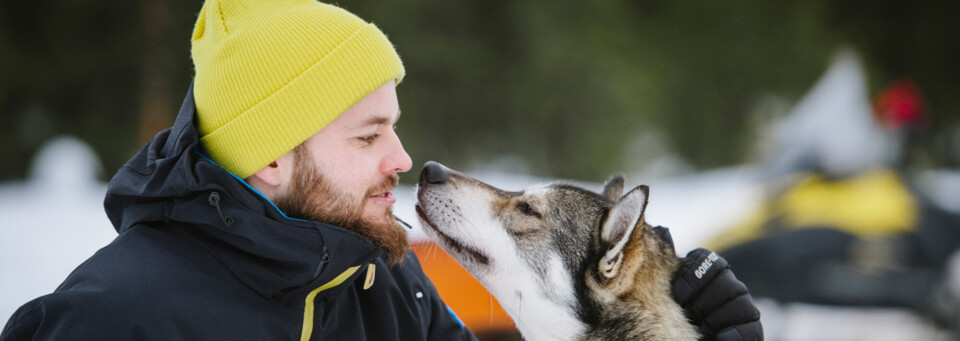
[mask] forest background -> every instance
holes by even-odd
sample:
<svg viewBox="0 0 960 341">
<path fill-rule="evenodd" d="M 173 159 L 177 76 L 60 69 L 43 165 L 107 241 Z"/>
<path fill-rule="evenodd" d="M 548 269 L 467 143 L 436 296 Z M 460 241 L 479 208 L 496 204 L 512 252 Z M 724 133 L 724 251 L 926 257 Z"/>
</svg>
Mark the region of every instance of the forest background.
<svg viewBox="0 0 960 341">
<path fill-rule="evenodd" d="M 337 4 L 378 25 L 395 44 L 407 68 L 407 76 L 398 90 L 403 117 L 396 129 L 416 165 L 435 159 L 455 168 L 472 169 L 490 166 L 542 176 L 599 181 L 614 172 L 643 167 L 645 161 L 663 154 L 674 155 L 691 170 L 731 165 L 754 160 L 763 123 L 787 110 L 824 71 L 836 49 L 846 46 L 857 50 L 868 68 L 870 95 L 875 95 L 896 79 L 911 79 L 925 93 L 929 118 L 923 140 L 922 167 L 947 168 L 960 166 L 960 66 L 959 1 L 763 1 L 759 0 L 703 1 L 511 1 L 499 0 L 419 1 L 347 0 Z M 202 1 L 170 0 L 121 1 L 40 0 L 0 2 L 0 180 L 25 178 L 31 157 L 44 142 L 58 135 L 73 135 L 92 145 L 104 165 L 100 178 L 106 180 L 157 132 L 171 125 L 192 78 L 189 38 Z"/>
</svg>

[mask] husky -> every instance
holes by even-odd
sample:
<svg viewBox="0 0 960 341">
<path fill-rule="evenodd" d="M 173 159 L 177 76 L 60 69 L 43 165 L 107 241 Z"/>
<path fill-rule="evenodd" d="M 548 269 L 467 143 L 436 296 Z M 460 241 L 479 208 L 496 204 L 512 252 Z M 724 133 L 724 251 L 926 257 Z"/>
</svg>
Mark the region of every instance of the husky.
<svg viewBox="0 0 960 341">
<path fill-rule="evenodd" d="M 639 186 L 622 195 L 625 180 L 619 173 L 607 181 L 601 194 L 561 182 L 529 186 L 520 192 L 504 191 L 431 161 L 424 166 L 416 190 L 417 202 L 415 209 L 426 233 L 486 287 L 511 317 L 526 340 L 697 340 L 699 335 L 670 294 L 670 280 L 680 264 L 671 241 L 665 240 L 644 221 L 644 213 L 648 200 L 648 186 Z"/>
</svg>

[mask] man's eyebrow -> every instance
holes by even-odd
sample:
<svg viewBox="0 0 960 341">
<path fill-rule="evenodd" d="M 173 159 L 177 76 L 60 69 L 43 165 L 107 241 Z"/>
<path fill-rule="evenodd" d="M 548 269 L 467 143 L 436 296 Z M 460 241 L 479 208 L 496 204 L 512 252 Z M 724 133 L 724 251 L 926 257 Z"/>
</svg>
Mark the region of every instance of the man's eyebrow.
<svg viewBox="0 0 960 341">
<path fill-rule="evenodd" d="M 389 117 L 385 116 L 375 116 L 368 119 L 357 125 L 356 128 L 360 128 L 367 127 L 373 125 L 378 125 L 391 123 L 395 124 L 399 119 L 401 114 L 400 110 L 397 111 L 396 119 L 392 123 Z"/>
</svg>

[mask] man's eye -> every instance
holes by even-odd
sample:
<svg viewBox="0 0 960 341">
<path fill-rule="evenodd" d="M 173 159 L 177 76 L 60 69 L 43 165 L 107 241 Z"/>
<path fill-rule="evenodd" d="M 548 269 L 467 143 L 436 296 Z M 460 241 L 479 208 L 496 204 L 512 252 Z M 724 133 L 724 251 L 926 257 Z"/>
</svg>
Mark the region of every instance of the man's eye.
<svg viewBox="0 0 960 341">
<path fill-rule="evenodd" d="M 378 134 L 367 135 L 369 136 L 358 137 L 358 139 L 367 144 L 371 143 L 375 140 L 381 135 L 377 133 Z"/>
<path fill-rule="evenodd" d="M 541 214 L 531 207 L 528 203 L 524 202 L 518 202 L 516 206 L 519 211 L 526 215 L 531 216 L 538 218 L 542 218 Z"/>
</svg>

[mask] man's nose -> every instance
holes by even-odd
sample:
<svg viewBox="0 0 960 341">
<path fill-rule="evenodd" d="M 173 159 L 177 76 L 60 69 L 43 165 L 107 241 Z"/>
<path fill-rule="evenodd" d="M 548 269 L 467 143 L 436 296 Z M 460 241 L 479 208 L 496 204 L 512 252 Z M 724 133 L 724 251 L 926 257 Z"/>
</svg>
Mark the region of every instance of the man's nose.
<svg viewBox="0 0 960 341">
<path fill-rule="evenodd" d="M 403 147 L 398 137 L 394 136 L 391 149 L 385 159 L 382 163 L 381 172 L 385 174 L 408 172 L 412 167 L 412 160 Z"/>
</svg>

